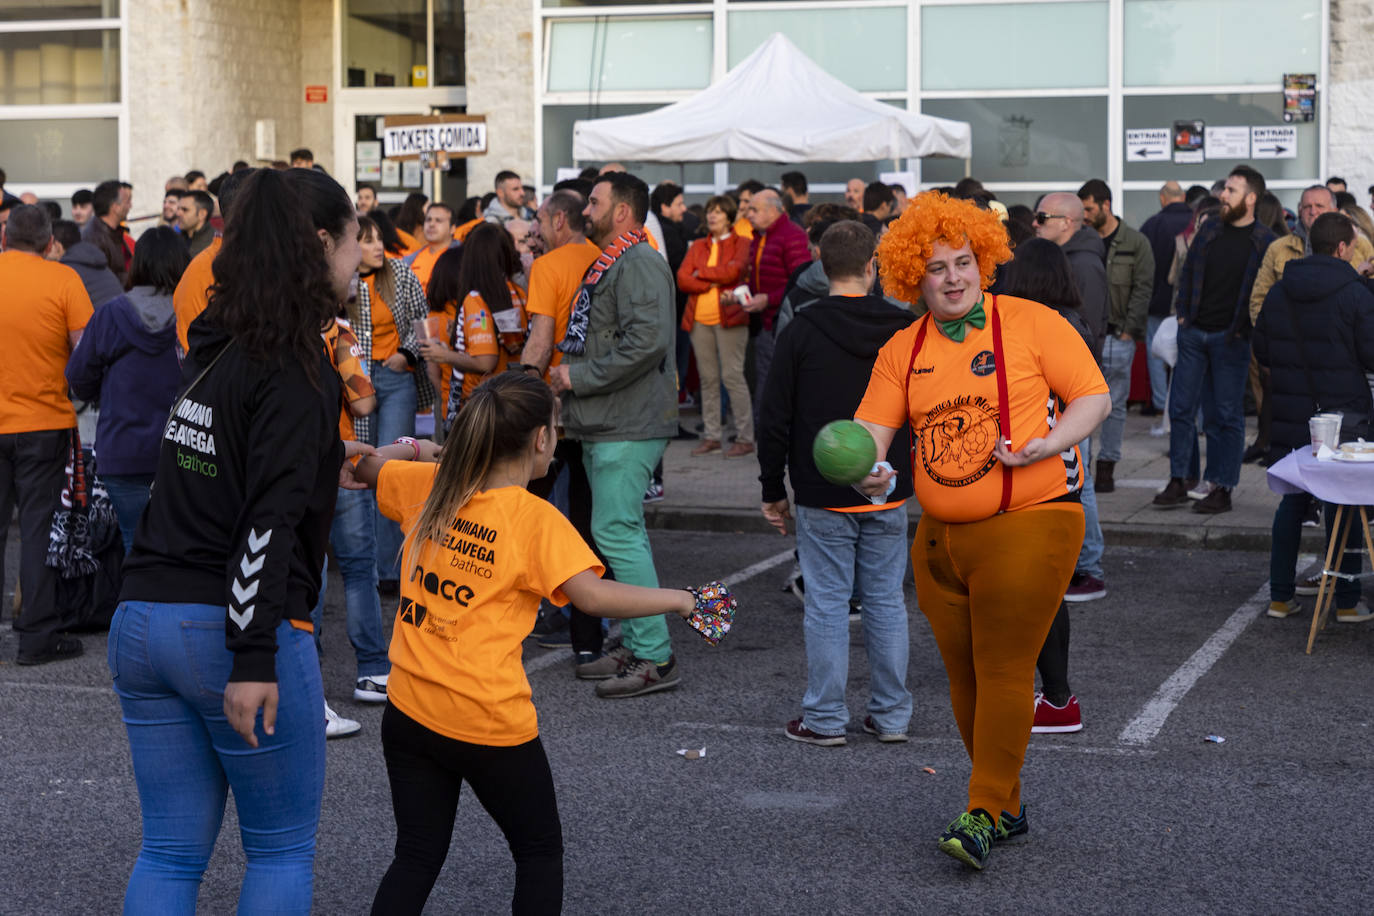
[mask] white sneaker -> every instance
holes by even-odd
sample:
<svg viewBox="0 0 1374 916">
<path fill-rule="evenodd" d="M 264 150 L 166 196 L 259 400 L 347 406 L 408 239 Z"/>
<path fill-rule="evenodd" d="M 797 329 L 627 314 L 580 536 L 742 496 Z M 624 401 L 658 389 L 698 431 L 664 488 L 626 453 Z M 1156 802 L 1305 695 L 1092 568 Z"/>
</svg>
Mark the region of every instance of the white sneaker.
<svg viewBox="0 0 1374 916">
<path fill-rule="evenodd" d="M 1149 432 L 1152 437 L 1159 438 L 1166 437 L 1169 433 L 1169 429 L 1166 423 L 1161 423 L 1151 426 Z"/>
<path fill-rule="evenodd" d="M 1191 499 L 1199 500 L 1204 499 L 1212 492 L 1216 485 L 1212 482 L 1203 480 L 1193 489 L 1188 491 L 1187 496 Z"/>
<path fill-rule="evenodd" d="M 1337 609 L 1336 614 L 1337 621 L 1343 623 L 1361 623 L 1374 619 L 1374 611 L 1370 610 L 1364 601 L 1360 600 L 1353 608 Z"/>
<path fill-rule="evenodd" d="M 387 681 L 390 674 L 383 674 L 359 678 L 356 682 L 353 697 L 356 701 L 370 703 L 384 703 L 387 698 Z"/>
<path fill-rule="evenodd" d="M 325 731 L 327 739 L 341 738 L 351 736 L 361 731 L 362 726 L 358 721 L 342 717 L 325 703 Z"/>
</svg>

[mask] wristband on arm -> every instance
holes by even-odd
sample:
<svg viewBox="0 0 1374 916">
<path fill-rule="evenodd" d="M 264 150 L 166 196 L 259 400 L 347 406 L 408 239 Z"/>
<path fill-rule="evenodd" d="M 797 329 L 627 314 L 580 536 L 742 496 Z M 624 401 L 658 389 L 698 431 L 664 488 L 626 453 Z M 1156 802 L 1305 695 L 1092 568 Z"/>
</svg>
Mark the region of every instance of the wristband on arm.
<svg viewBox="0 0 1374 916">
<path fill-rule="evenodd" d="M 393 444 L 403 444 L 411 446 L 414 451 L 414 456 L 411 460 L 419 461 L 421 455 L 417 440 L 412 437 L 404 436 L 396 439 Z"/>
</svg>

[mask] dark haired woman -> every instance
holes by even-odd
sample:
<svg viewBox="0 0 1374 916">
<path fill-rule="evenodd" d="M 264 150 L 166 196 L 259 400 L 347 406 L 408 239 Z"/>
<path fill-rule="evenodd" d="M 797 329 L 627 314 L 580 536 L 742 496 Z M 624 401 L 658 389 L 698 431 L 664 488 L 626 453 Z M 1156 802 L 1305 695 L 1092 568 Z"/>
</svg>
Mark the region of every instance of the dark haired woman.
<svg viewBox="0 0 1374 916">
<path fill-rule="evenodd" d="M 1041 303 L 1060 313 L 1091 350 L 1094 335 L 1081 313 L 1081 300 L 1067 259 L 1060 246 L 1048 240 L 1033 237 L 1016 246 L 1013 259 L 1006 265 L 999 278 L 999 293 Z M 1070 633 L 1070 617 L 1067 605 L 1062 599 L 1035 665 L 1041 676 L 1041 691 L 1036 693 L 1032 733 L 1067 733 L 1082 730 L 1081 705 L 1070 687 L 1068 676 Z M 1081 493 L 1086 531 L 1098 526 L 1097 543 L 1101 544 L 1100 525 L 1092 479 L 1085 475 Z M 1080 552 L 1080 566 L 1085 560 Z"/>
<path fill-rule="evenodd" d="M 309 628 L 345 450 L 339 439 L 340 384 L 322 347 L 321 334 L 346 294 L 360 256 L 353 205 L 343 188 L 320 171 L 263 169 L 245 180 L 214 267 L 216 280 L 207 309 L 193 325 L 182 377 L 185 384 L 161 439 L 154 492 L 138 526 L 109 640 L 109 662 L 127 729 L 143 814 L 143 845 L 125 894 L 124 913 L 190 914 L 221 824 L 227 792 L 233 790 L 247 863 L 238 912 L 308 913 L 311 906 L 312 870 L 324 774 L 323 695 L 319 665 Z"/>
<path fill-rule="evenodd" d="M 431 408 L 434 393 L 427 372 L 420 361 L 414 321 L 429 316 L 424 290 L 414 273 L 402 260 L 387 257 L 381 233 L 370 216 L 358 217 L 361 254 L 356 302 L 350 315 L 351 327 L 361 349 L 360 358 L 376 392 L 377 404 L 374 414 L 355 420 L 356 439 L 372 445 L 387 444 L 416 433 L 416 413 Z M 401 533 L 393 523 L 377 516 L 377 551 L 379 579 L 393 583 L 397 580 Z"/>
<path fill-rule="evenodd" d="M 422 231 L 428 199 L 424 194 L 414 192 L 408 195 L 394 217 L 395 226 L 407 250 L 416 250 L 423 246 Z"/>
<path fill-rule="evenodd" d="M 426 296 L 430 317 L 441 319 L 439 326 L 441 340 L 454 342 L 454 349 L 461 348 L 461 333 L 455 339 L 460 299 L 459 274 L 466 245 L 448 248 L 434 263 L 426 288 Z M 435 391 L 436 429 L 443 429 L 447 424 L 447 411 L 453 374 L 448 365 L 432 359 L 425 359 L 431 384 Z"/>
<path fill-rule="evenodd" d="M 396 258 L 402 257 L 417 249 L 408 247 L 388 215 L 379 208 L 366 215 L 375 225 L 387 257 Z"/>
<path fill-rule="evenodd" d="M 557 440 L 554 396 L 543 380 L 512 372 L 495 376 L 471 391 L 437 467 L 432 443 L 393 445 L 358 463 L 357 477 L 375 487 L 382 510 L 405 527 L 403 606 L 425 605 L 429 617 L 451 622 L 461 640 L 398 621 L 392 637 L 393 668 L 381 732 L 397 828 L 396 854 L 375 895 L 373 914 L 420 914 L 448 854 L 462 782 L 466 782 L 505 836 L 516 865 L 512 913 L 553 915 L 560 911 L 563 880 L 562 835 L 553 782 L 521 658 L 521 641 L 531 633 L 541 597 L 561 606 L 571 600 L 592 615 L 621 618 L 692 613 L 696 598 L 686 590 L 648 588 L 601 580 L 602 564 L 554 505 L 528 492 L 527 485 L 547 472 Z M 476 535 L 455 543 L 452 531 L 457 523 Z M 482 901 L 481 910 L 494 911 L 493 901 Z"/>
<path fill-rule="evenodd" d="M 175 396 L 181 374 L 176 352 L 176 329 L 172 295 L 190 260 L 185 243 L 172 227 L 156 227 L 145 232 L 136 243 L 131 272 L 131 290 L 96 310 L 66 368 L 67 381 L 76 397 L 100 403 L 96 440 L 100 443 L 98 471 L 115 509 L 126 553 L 132 548 L 135 528 L 149 497 L 169 408 Z"/>
<path fill-rule="evenodd" d="M 504 371 L 508 363 L 522 351 L 527 328 L 525 309 L 526 291 L 514 282 L 521 265 L 513 240 L 505 229 L 494 223 L 486 223 L 473 229 L 463 246 L 464 251 L 457 275 L 456 298 L 460 301 L 458 317 L 448 343 L 432 339 L 419 349 L 423 357 L 452 367 L 452 388 L 446 413 L 447 425 L 452 423 L 463 401 L 487 376 Z"/>
</svg>

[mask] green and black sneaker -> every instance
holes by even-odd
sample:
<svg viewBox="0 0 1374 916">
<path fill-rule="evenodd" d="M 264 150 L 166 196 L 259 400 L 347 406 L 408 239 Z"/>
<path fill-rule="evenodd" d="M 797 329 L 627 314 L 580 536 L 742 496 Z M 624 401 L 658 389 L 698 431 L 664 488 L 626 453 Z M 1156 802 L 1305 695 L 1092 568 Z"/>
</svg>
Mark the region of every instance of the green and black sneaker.
<svg viewBox="0 0 1374 916">
<path fill-rule="evenodd" d="M 1028 824 L 1026 810 L 1026 806 L 1022 803 L 1019 813 L 1014 816 L 1005 811 L 1002 812 L 994 829 L 994 844 L 1014 844 L 1026 841 L 1028 837 Z"/>
<path fill-rule="evenodd" d="M 939 850 L 979 870 L 984 868 L 993 842 L 996 828 L 991 816 L 981 808 L 974 811 L 962 813 L 950 824 L 939 840 Z"/>
</svg>

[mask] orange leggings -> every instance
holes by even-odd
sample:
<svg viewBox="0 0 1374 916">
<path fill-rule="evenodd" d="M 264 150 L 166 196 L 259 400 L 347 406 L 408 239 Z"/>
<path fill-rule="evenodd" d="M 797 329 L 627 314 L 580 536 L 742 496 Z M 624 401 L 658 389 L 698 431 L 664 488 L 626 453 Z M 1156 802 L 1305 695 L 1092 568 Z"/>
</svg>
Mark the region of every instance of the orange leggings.
<svg viewBox="0 0 1374 916">
<path fill-rule="evenodd" d="M 1020 773 L 1033 722 L 1035 663 L 1074 569 L 1083 538 L 1084 518 L 1079 504 L 1050 502 L 971 523 L 946 523 L 922 514 L 911 552 L 918 603 L 929 622 L 948 673 L 952 706 L 959 730 L 972 763 L 967 810 L 984 809 L 995 819 L 1002 810 L 1016 815 L 1020 806 Z"/>
</svg>

